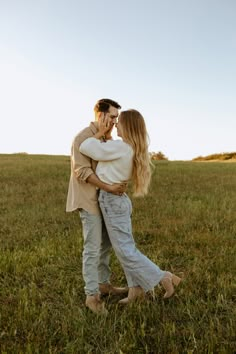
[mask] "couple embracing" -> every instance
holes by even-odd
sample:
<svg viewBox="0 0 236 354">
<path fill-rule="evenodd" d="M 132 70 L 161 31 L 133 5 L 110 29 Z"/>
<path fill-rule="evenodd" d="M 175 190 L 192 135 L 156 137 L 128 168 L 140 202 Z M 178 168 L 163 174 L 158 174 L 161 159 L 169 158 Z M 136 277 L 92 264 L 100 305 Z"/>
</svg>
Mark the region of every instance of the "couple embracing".
<svg viewBox="0 0 236 354">
<path fill-rule="evenodd" d="M 152 290 L 160 283 L 165 290 L 164 299 L 172 296 L 174 292 L 174 285 L 178 285 L 181 279 L 172 273 L 162 270 L 148 258 L 138 250 L 133 239 L 131 222 L 132 204 L 126 192 L 127 182 L 132 180 L 134 196 L 143 196 L 147 194 L 151 178 L 150 162 L 148 150 L 148 136 L 144 119 L 138 111 L 133 109 L 123 111 L 119 114 L 121 107 L 118 103 L 110 99 L 100 99 L 94 107 L 95 121 L 77 135 L 73 142 L 71 152 L 71 174 L 67 199 L 66 212 L 78 210 L 82 224 L 84 244 L 83 251 L 83 262 L 82 271 L 85 284 L 86 306 L 98 314 L 106 314 L 107 310 L 99 295 L 116 295 L 124 294 L 128 295 L 118 302 L 125 305 L 138 299 L 144 299 L 147 292 Z M 110 269 L 109 265 L 111 248 L 113 249 L 124 271 L 128 287 L 124 288 L 115 287 L 110 282 Z M 115 125 L 117 129 L 117 135 L 122 139 L 112 140 L 111 132 Z"/>
</svg>

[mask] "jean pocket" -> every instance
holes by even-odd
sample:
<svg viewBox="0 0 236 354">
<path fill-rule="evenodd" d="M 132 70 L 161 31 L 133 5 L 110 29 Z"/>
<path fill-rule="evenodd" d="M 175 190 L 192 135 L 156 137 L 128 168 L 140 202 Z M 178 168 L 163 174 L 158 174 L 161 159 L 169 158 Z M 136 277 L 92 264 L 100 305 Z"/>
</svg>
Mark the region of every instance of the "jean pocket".
<svg viewBox="0 0 236 354">
<path fill-rule="evenodd" d="M 107 214 L 112 216 L 119 215 L 127 214 L 128 211 L 129 213 L 129 205 L 125 197 L 115 197 L 117 196 L 108 199 L 106 204 Z"/>
</svg>

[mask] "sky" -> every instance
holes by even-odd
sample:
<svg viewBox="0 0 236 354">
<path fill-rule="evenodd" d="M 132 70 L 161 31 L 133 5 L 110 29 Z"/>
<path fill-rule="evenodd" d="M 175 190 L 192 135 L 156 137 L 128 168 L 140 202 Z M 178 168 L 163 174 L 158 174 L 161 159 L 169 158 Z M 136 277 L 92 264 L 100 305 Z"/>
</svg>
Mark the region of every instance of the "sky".
<svg viewBox="0 0 236 354">
<path fill-rule="evenodd" d="M 215 153 L 236 152 L 236 0 L 49 0 L 0 0 L 0 153 L 16 153 L 25 152 L 32 154 L 69 155 L 72 141 L 75 135 L 94 119 L 93 106 L 99 98 L 110 98 L 119 102 L 123 110 L 134 108 L 141 112 L 145 119 L 150 138 L 149 152 L 162 152 L 171 160 L 186 160 Z"/>
</svg>

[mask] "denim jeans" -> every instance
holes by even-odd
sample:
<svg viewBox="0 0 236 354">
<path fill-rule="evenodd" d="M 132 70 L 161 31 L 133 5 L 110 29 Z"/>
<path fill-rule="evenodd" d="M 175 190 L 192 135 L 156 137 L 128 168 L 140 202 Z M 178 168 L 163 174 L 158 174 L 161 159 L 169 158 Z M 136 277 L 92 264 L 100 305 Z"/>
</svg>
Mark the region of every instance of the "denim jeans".
<svg viewBox="0 0 236 354">
<path fill-rule="evenodd" d="M 82 224 L 83 232 L 84 243 L 83 252 L 83 263 L 82 268 L 83 278 L 85 282 L 85 287 L 84 287 L 86 295 L 93 295 L 99 292 L 99 283 L 109 283 L 110 275 L 111 274 L 109 266 L 111 246 L 111 243 L 101 214 L 99 215 L 91 214 L 83 209 L 79 211 Z"/>
<path fill-rule="evenodd" d="M 133 238 L 132 231 L 131 217 L 132 209 L 132 205 L 129 197 L 125 194 L 121 196 L 117 196 L 101 190 L 99 197 L 99 203 L 110 239 L 113 248 L 124 270 L 127 279 L 128 287 L 140 286 L 146 291 L 152 290 L 161 280 L 166 272 L 162 270 L 148 258 L 139 251 L 136 246 Z"/>
</svg>

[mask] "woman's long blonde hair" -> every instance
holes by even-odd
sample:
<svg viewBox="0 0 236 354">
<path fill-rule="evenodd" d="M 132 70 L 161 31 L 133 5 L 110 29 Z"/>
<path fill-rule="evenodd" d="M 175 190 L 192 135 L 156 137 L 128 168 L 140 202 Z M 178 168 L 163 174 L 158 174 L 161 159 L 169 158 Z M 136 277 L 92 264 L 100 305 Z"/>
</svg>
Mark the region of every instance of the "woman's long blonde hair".
<svg viewBox="0 0 236 354">
<path fill-rule="evenodd" d="M 130 109 L 122 112 L 119 116 L 119 121 L 121 124 L 122 133 L 122 137 L 124 141 L 131 145 L 134 151 L 133 164 L 132 177 L 134 188 L 134 196 L 142 196 L 148 193 L 148 188 L 150 184 L 151 180 L 151 172 L 150 159 L 148 149 L 148 145 L 149 139 L 144 119 L 142 115 L 138 111 L 133 109 Z"/>
</svg>

